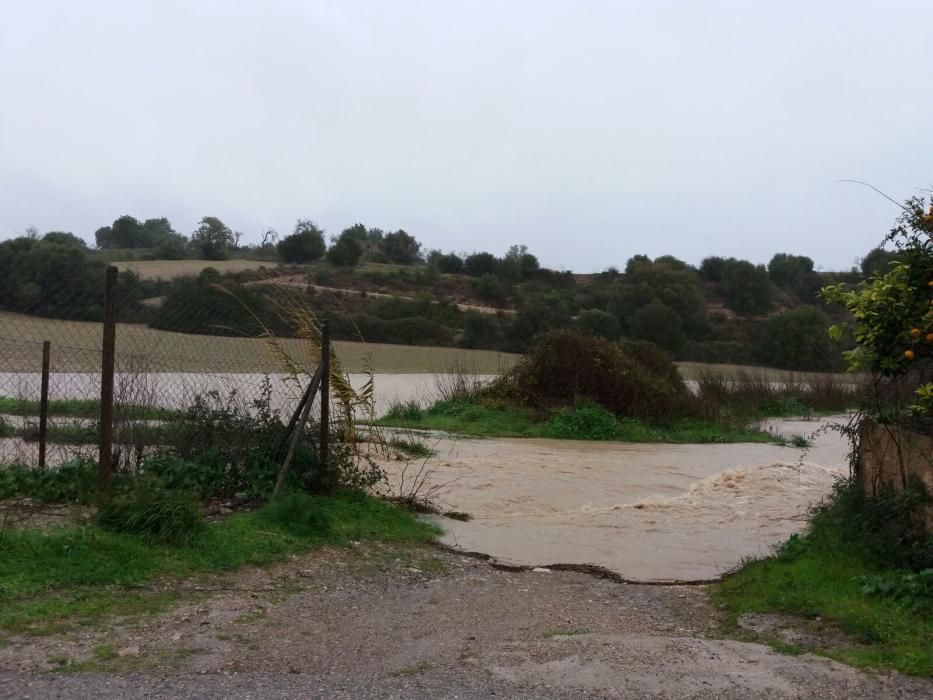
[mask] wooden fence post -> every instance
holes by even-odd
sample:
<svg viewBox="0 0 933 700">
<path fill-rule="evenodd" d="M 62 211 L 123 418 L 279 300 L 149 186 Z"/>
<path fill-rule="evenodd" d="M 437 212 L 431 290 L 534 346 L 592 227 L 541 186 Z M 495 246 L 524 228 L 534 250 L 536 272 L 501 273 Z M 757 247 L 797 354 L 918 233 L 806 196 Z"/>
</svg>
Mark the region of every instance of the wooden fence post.
<svg viewBox="0 0 933 700">
<path fill-rule="evenodd" d="M 46 450 L 48 418 L 49 405 L 48 401 L 49 383 L 50 361 L 50 341 L 46 340 L 43 344 L 41 383 L 40 397 L 39 434 L 39 448 L 38 463 L 40 468 L 46 468 Z"/>
<path fill-rule="evenodd" d="M 114 372 L 115 364 L 115 344 L 117 297 L 117 267 L 109 266 L 106 272 L 103 330 L 101 379 L 99 465 L 99 498 L 102 503 L 108 502 L 112 494 L 113 466 L 112 461 Z"/>
<path fill-rule="evenodd" d="M 324 486 L 328 460 L 329 446 L 329 412 L 330 346 L 329 325 L 326 321 L 322 324 L 321 335 L 322 356 L 321 361 L 322 374 L 320 391 L 321 395 L 320 441 L 318 473 L 315 479 L 320 487 Z"/>
</svg>

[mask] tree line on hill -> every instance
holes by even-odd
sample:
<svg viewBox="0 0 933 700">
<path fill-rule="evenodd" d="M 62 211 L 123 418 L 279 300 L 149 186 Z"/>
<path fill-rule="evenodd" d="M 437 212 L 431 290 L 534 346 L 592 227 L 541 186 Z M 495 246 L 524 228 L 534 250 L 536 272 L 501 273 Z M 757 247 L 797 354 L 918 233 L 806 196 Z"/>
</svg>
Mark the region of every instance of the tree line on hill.
<svg viewBox="0 0 933 700">
<path fill-rule="evenodd" d="M 301 294 L 320 317 L 330 319 L 335 337 L 417 345 L 446 345 L 524 352 L 543 334 L 556 328 L 575 327 L 612 340 L 626 338 L 650 341 L 682 360 L 762 364 L 792 369 L 829 370 L 840 368 L 839 348 L 831 346 L 825 327 L 845 317 L 843 311 L 823 303 L 818 290 L 829 283 L 858 281 L 886 268 L 897 253 L 880 249 L 871 251 L 858 267 L 846 272 L 821 272 L 807 256 L 778 253 L 765 265 L 713 256 L 694 266 L 671 256 L 630 258 L 623 270 L 612 268 L 596 275 L 580 276 L 543 268 L 525 246 L 513 246 L 500 256 L 483 251 L 467 254 L 429 250 L 404 230 L 389 232 L 356 224 L 325 242 L 325 232 L 308 220 L 299 220 L 289 237 L 266 236 L 258 247 L 239 246 L 240 238 L 215 217 L 205 217 L 190 238 L 177 234 L 166 219 L 137 220 L 125 215 L 95 234 L 100 251 L 89 249 L 81 238 L 65 232 L 36 233 L 0 243 L 0 309 L 57 318 L 96 320 L 100 318 L 106 253 L 115 249 L 146 250 L 146 257 L 187 257 L 194 252 L 206 259 L 221 259 L 233 252 L 298 265 L 312 285 Z M 199 277 L 147 281 L 126 270 L 120 273 L 120 319 L 183 332 L 215 334 L 256 333 L 254 313 L 277 334 L 289 333 L 255 272 L 221 274 L 209 267 Z M 336 296 L 315 287 L 334 287 L 357 291 Z"/>
</svg>

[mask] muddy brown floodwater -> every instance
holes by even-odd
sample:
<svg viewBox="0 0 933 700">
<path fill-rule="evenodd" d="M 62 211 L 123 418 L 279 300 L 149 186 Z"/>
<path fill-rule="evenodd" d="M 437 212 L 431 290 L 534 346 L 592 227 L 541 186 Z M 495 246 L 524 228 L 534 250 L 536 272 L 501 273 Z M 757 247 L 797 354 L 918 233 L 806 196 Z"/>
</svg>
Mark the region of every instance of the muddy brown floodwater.
<svg viewBox="0 0 933 700">
<path fill-rule="evenodd" d="M 485 553 L 504 563 L 537 566 L 557 564 L 588 564 L 607 568 L 628 579 L 641 581 L 710 580 L 737 566 L 745 558 L 763 555 L 804 527 L 807 510 L 830 493 L 835 479 L 846 473 L 846 443 L 836 432 L 818 434 L 809 450 L 765 444 L 687 445 L 617 443 L 527 439 L 463 440 L 437 439 L 436 456 L 426 462 L 427 488 L 434 487 L 444 508 L 471 514 L 471 521 L 435 518 L 445 531 L 443 542 L 466 551 Z M 785 435 L 814 433 L 832 419 L 821 421 L 775 421 L 768 427 Z M 388 463 L 392 488 L 411 483 L 419 464 L 409 465 L 403 479 L 403 463 Z"/>
</svg>

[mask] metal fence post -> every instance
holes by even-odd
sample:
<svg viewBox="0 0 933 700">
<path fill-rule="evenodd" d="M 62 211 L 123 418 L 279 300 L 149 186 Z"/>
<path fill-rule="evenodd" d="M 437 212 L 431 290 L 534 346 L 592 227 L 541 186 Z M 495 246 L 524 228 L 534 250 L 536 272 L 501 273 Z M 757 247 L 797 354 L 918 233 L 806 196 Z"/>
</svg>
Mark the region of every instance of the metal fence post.
<svg viewBox="0 0 933 700">
<path fill-rule="evenodd" d="M 46 468 L 46 450 L 49 404 L 48 400 L 49 384 L 50 360 L 50 341 L 44 340 L 43 346 L 40 401 L 39 430 L 39 448 L 38 463 L 40 468 Z"/>
<path fill-rule="evenodd" d="M 109 266 L 106 272 L 101 369 L 100 431 L 99 458 L 99 497 L 101 502 L 108 502 L 112 494 L 113 467 L 112 460 L 114 372 L 115 364 L 115 342 L 117 299 L 117 267 Z"/>
<path fill-rule="evenodd" d="M 324 478 L 327 472 L 327 467 L 329 448 L 329 385 L 330 373 L 329 369 L 330 351 L 329 325 L 326 321 L 322 324 L 321 335 L 322 356 L 321 361 L 322 376 L 321 381 L 321 405 L 319 461 L 318 474 L 316 480 L 319 486 L 324 486 Z"/>
</svg>

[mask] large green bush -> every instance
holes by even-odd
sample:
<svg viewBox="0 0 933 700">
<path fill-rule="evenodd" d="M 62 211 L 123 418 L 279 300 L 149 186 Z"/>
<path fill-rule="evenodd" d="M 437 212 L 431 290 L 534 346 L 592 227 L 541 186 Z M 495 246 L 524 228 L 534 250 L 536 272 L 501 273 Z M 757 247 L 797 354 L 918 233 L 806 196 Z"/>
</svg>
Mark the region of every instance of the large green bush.
<svg viewBox="0 0 933 700">
<path fill-rule="evenodd" d="M 491 387 L 490 394 L 537 409 L 550 409 L 577 405 L 583 402 L 595 403 L 618 416 L 654 419 L 685 414 L 689 409 L 688 392 L 674 364 L 663 352 L 646 344 L 622 345 L 576 331 L 565 331 L 548 333 L 532 353 Z"/>
</svg>

